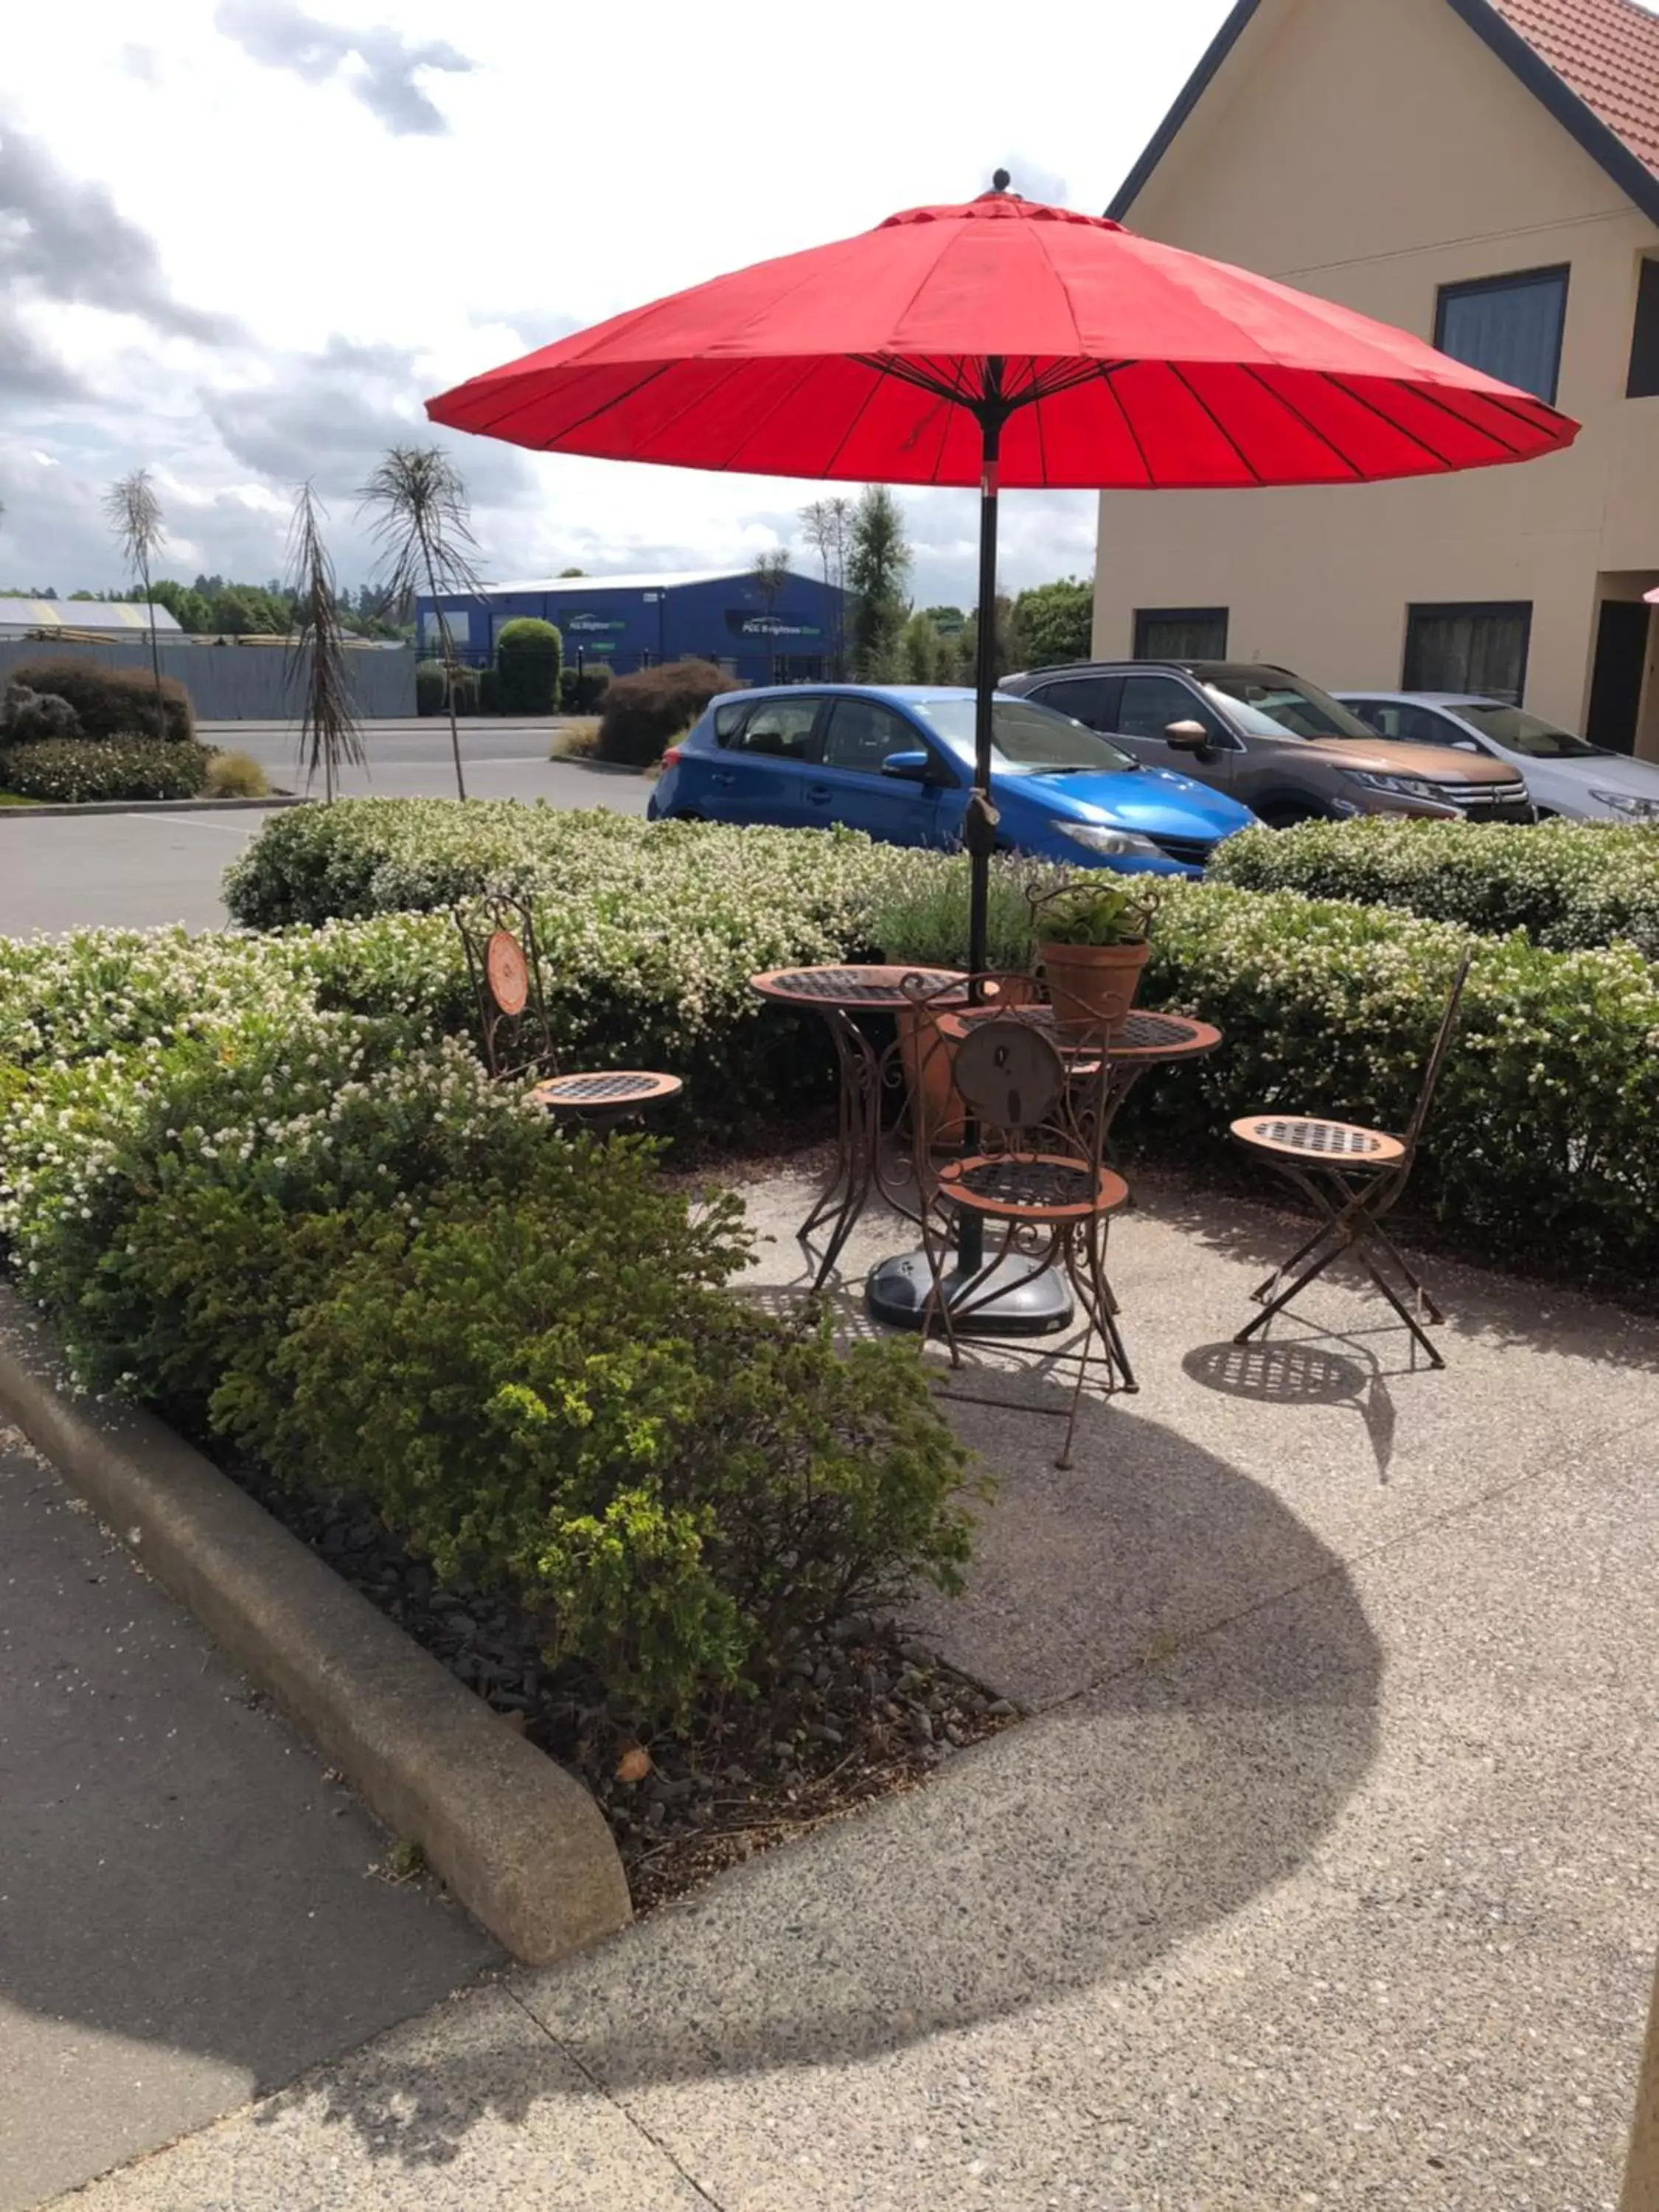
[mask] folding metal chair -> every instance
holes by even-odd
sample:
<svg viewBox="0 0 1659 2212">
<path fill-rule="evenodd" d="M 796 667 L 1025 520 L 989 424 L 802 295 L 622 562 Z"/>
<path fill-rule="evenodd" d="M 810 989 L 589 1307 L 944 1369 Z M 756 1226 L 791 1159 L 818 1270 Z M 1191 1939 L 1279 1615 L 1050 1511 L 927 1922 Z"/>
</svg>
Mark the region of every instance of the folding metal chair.
<svg viewBox="0 0 1659 2212">
<path fill-rule="evenodd" d="M 1333 1119 L 1275 1113 L 1252 1115 L 1232 1123 L 1231 1134 L 1248 1150 L 1278 1171 L 1311 1203 L 1320 1220 L 1313 1234 L 1251 1295 L 1264 1309 L 1233 1340 L 1242 1346 L 1295 1299 L 1344 1252 L 1352 1251 L 1437 1370 L 1446 1364 L 1421 1323 L 1441 1324 L 1443 1312 L 1382 1225 L 1407 1186 L 1454 1032 L 1474 951 L 1465 951 L 1452 983 L 1411 1120 L 1403 1137 Z M 1385 1264 L 1395 1270 L 1417 1309 L 1414 1313 L 1382 1270 Z"/>
<path fill-rule="evenodd" d="M 599 1129 L 677 1097 L 684 1087 L 680 1078 L 659 1073 L 631 1070 L 561 1073 L 542 987 L 542 968 L 530 905 L 501 894 L 452 911 L 465 948 L 480 1018 L 483 1056 L 491 1079 L 501 1083 L 539 1077 L 529 1095 L 550 1117 Z"/>
<path fill-rule="evenodd" d="M 942 1231 L 922 1206 L 923 1242 L 933 1285 L 924 1313 L 924 1335 L 937 1316 L 942 1322 L 954 1367 L 961 1365 L 957 1328 L 981 1304 L 1007 1295 L 1012 1268 L 1024 1281 L 1063 1265 L 1085 1322 L 1059 1467 L 1068 1468 L 1082 1392 L 1097 1338 L 1108 1391 L 1137 1387 L 1117 1324 L 1118 1304 L 1104 1270 L 1109 1218 L 1128 1199 L 1127 1185 L 1101 1158 L 1106 1121 L 1098 1096 L 1106 1072 L 1099 1054 L 1069 1060 L 1033 1023 L 1012 1014 L 979 1021 L 953 1049 L 951 1073 L 955 1091 L 978 1142 L 970 1155 L 935 1167 L 924 1193 L 948 1224 L 969 1211 L 1002 1228 L 1003 1237 L 973 1279 L 945 1295 L 945 1274 L 951 1256 L 949 1228 Z"/>
</svg>

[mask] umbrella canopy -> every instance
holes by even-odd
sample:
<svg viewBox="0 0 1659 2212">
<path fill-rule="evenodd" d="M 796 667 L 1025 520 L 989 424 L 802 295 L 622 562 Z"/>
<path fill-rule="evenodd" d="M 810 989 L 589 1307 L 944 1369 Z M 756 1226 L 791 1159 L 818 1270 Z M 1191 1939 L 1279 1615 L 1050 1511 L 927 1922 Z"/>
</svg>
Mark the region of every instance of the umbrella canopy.
<svg viewBox="0 0 1659 2212">
<path fill-rule="evenodd" d="M 1151 490 L 1364 482 L 1445 473 L 1530 459 L 1571 445 L 1579 426 L 1543 402 L 1441 356 L 1418 339 L 1256 276 L 1137 237 L 1115 223 L 1012 197 L 999 170 L 993 191 L 965 204 L 913 209 L 853 238 L 754 266 L 627 313 L 473 379 L 427 404 L 434 422 L 534 448 L 622 460 L 781 476 L 981 487 L 975 786 L 963 829 L 971 862 L 968 964 L 976 975 L 986 967 L 989 865 L 999 828 L 991 799 L 998 487 Z M 959 1285 L 975 1284 L 982 1255 L 976 1216 L 967 1214 L 959 1249 Z"/>
<path fill-rule="evenodd" d="M 1522 460 L 1570 445 L 1578 427 L 1548 404 L 1439 354 L 1420 340 L 1272 281 L 1138 237 L 1116 224 L 994 191 L 965 204 L 910 210 L 856 237 L 751 267 L 633 311 L 471 380 L 428 404 L 433 421 L 532 447 L 631 461 L 817 478 L 966 486 L 981 479 L 986 420 L 999 423 L 1001 487 L 1171 489 L 1374 481 Z"/>
</svg>

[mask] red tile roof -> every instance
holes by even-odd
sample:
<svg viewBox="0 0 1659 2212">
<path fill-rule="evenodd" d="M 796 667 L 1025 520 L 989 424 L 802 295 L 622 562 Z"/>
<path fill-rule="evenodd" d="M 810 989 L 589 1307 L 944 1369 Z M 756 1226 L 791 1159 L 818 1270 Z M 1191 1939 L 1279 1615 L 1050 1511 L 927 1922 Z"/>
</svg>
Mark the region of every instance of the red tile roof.
<svg viewBox="0 0 1659 2212">
<path fill-rule="evenodd" d="M 1636 0 L 1492 0 L 1492 4 L 1549 67 L 1648 167 L 1659 174 L 1659 16 Z"/>
</svg>

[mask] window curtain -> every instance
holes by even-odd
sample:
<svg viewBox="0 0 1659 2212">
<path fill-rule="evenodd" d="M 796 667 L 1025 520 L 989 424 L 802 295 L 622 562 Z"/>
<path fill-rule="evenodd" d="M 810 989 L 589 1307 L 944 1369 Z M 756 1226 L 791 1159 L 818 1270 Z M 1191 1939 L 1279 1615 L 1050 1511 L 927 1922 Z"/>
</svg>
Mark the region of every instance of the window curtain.
<svg viewBox="0 0 1659 2212">
<path fill-rule="evenodd" d="M 1452 357 L 1553 404 L 1555 398 L 1565 283 L 1565 277 L 1554 276 L 1522 283 L 1448 292 L 1443 295 L 1439 349 Z"/>
<path fill-rule="evenodd" d="M 1520 705 L 1524 687 L 1529 608 L 1482 609 L 1476 607 L 1413 610 L 1409 621 L 1404 686 L 1405 690 L 1475 693 Z"/>
</svg>

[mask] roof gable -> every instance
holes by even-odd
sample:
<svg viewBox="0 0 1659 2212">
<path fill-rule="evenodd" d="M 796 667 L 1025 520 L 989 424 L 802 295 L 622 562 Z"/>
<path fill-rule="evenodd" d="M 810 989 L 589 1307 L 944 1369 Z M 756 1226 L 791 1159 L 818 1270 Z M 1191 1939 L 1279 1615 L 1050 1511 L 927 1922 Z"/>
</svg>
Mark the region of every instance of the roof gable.
<svg viewBox="0 0 1659 2212">
<path fill-rule="evenodd" d="M 1446 0 L 1449 6 L 1508 67 L 1605 173 L 1652 220 L 1659 223 L 1659 17 L 1636 0 Z M 1106 211 L 1114 219 L 1124 218 L 1259 10 L 1261 0 L 1239 0 Z"/>
</svg>

